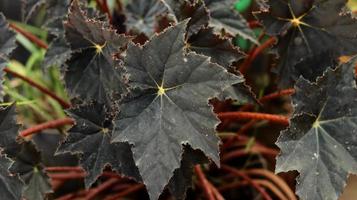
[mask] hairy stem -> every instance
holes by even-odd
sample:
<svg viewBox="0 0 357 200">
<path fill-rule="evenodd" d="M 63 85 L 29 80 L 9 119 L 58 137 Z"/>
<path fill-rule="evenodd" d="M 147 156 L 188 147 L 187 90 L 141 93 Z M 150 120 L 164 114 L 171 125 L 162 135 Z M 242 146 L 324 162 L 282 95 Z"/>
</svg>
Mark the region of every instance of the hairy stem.
<svg viewBox="0 0 357 200">
<path fill-rule="evenodd" d="M 76 122 L 73 119 L 69 118 L 62 118 L 64 119 L 59 119 L 50 121 L 40 124 L 34 126 L 20 132 L 20 136 L 22 137 L 26 137 L 42 131 L 43 130 L 53 128 L 57 128 L 66 125 L 72 125 Z"/>
<path fill-rule="evenodd" d="M 250 52 L 248 56 L 242 64 L 239 69 L 242 74 L 245 75 L 252 63 L 257 57 L 259 55 L 266 49 L 273 45 L 277 41 L 276 38 L 273 37 L 269 39 L 261 45 Z"/>
<path fill-rule="evenodd" d="M 45 87 L 27 77 L 20 74 L 6 67 L 3 71 L 26 82 L 30 85 L 36 88 L 45 94 L 49 96 L 55 100 L 64 108 L 68 108 L 71 106 L 70 103 L 69 103 L 60 97 L 55 94 L 51 91 Z"/>
<path fill-rule="evenodd" d="M 227 112 L 219 113 L 218 116 L 221 119 L 236 119 L 245 120 L 250 119 L 263 120 L 267 120 L 271 122 L 277 123 L 282 125 L 287 126 L 289 125 L 289 120 L 287 117 L 279 115 L 269 114 L 262 113 L 248 112 L 244 112 L 239 111 L 235 112 Z"/>
<path fill-rule="evenodd" d="M 204 191 L 206 195 L 208 200 L 215 200 L 215 197 L 210 185 L 210 184 L 206 178 L 202 170 L 200 165 L 196 165 L 194 168 L 199 180 Z"/>
<path fill-rule="evenodd" d="M 35 44 L 40 47 L 44 49 L 48 49 L 48 45 L 43 41 L 31 33 L 27 31 L 24 30 L 15 24 L 14 23 L 10 23 L 9 26 L 10 27 L 14 30 L 22 35 Z"/>
</svg>

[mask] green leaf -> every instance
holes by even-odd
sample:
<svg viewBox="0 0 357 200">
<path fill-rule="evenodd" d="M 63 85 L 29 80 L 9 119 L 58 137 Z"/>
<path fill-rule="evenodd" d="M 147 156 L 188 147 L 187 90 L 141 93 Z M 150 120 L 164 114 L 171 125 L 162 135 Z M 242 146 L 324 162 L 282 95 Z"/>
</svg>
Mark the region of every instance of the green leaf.
<svg viewBox="0 0 357 200">
<path fill-rule="evenodd" d="M 93 103 L 92 104 L 84 105 L 71 109 L 68 112 L 71 117 L 75 119 L 76 125 L 74 126 L 68 131 L 69 135 L 65 141 L 60 146 L 57 151 L 57 154 L 65 153 L 78 154 L 80 158 L 80 165 L 85 169 L 88 174 L 84 181 L 87 188 L 93 184 L 101 174 L 103 170 L 106 166 L 111 166 L 111 168 L 121 174 L 135 179 L 140 181 L 141 179 L 132 157 L 130 146 L 126 143 L 111 143 L 110 141 L 112 134 L 112 126 L 110 113 L 106 107 L 103 104 Z"/>
<path fill-rule="evenodd" d="M 74 1 L 71 6 L 68 20 L 65 24 L 66 38 L 70 45 L 73 53 L 72 58 L 66 62 L 65 81 L 67 89 L 71 97 L 78 97 L 83 100 L 95 100 L 101 103 L 110 102 L 113 94 L 119 94 L 121 95 L 124 90 L 123 82 L 123 74 L 119 60 L 113 55 L 119 53 L 121 48 L 124 48 L 129 39 L 127 36 L 116 34 L 114 30 L 107 27 L 107 24 L 93 19 L 89 19 L 81 8 L 77 1 Z"/>
<path fill-rule="evenodd" d="M 21 199 L 22 196 L 23 184 L 19 178 L 18 176 L 11 175 L 8 170 L 8 169 L 12 163 L 9 159 L 4 156 L 0 156 L 0 189 L 1 197 L 2 199 L 11 200 L 17 200 Z"/>
<path fill-rule="evenodd" d="M 277 160 L 276 172 L 297 170 L 300 174 L 297 181 L 297 193 L 301 199 L 328 200 L 337 200 L 342 192 L 349 174 L 357 174 L 357 91 L 354 73 L 354 69 L 357 63 L 357 57 L 349 62 L 338 67 L 334 70 L 328 69 L 322 77 L 317 80 L 317 83 L 312 83 L 302 78 L 297 82 L 296 89 L 296 93 L 293 97 L 293 101 L 295 106 L 295 111 L 289 128 L 281 133 L 277 143 L 281 150 L 281 153 Z"/>
<path fill-rule="evenodd" d="M 125 66 L 129 76 L 130 93 L 120 104 L 120 113 L 114 124 L 113 142 L 127 142 L 132 145 L 132 150 L 135 162 L 147 188 L 151 199 L 157 199 L 173 175 L 175 169 L 179 168 L 184 145 L 188 145 L 195 149 L 201 150 L 218 165 L 219 163 L 219 139 L 216 135 L 215 128 L 218 121 L 208 103 L 209 99 L 216 97 L 226 88 L 233 84 L 241 82 L 241 78 L 230 73 L 222 67 L 209 61 L 209 58 L 192 53 L 185 54 L 185 36 L 187 20 L 173 27 L 168 29 L 163 33 L 154 37 L 142 47 L 130 44 L 127 50 L 127 55 L 125 59 Z"/>
<path fill-rule="evenodd" d="M 351 16 L 351 13 L 346 13 L 345 8 L 347 0 L 306 0 L 296 1 L 286 0 L 278 1 L 272 0 L 268 2 L 270 9 L 262 12 L 255 13 L 265 27 L 268 34 L 274 36 L 278 36 L 279 40 L 277 44 L 278 52 L 281 58 L 280 62 L 276 71 L 279 75 L 280 79 L 280 87 L 291 87 L 296 80 L 302 75 L 302 70 L 297 70 L 296 65 L 308 59 L 312 61 L 316 59 L 326 51 L 332 55 L 325 58 L 325 62 L 319 63 L 315 62 L 316 66 L 311 66 L 311 71 L 317 69 L 314 73 L 312 78 L 315 79 L 321 75 L 322 70 L 332 66 L 326 65 L 333 62 L 341 55 L 353 55 L 357 53 L 357 37 L 356 33 L 357 27 L 356 19 Z"/>
<path fill-rule="evenodd" d="M 250 29 L 248 24 L 244 17 L 239 14 L 233 7 L 234 1 L 232 0 L 204 0 L 205 4 L 209 11 L 210 15 L 210 26 L 215 28 L 216 32 L 221 33 L 222 29 L 223 30 L 233 36 L 238 35 L 255 43 L 259 43 L 258 42 L 252 29 Z"/>
</svg>

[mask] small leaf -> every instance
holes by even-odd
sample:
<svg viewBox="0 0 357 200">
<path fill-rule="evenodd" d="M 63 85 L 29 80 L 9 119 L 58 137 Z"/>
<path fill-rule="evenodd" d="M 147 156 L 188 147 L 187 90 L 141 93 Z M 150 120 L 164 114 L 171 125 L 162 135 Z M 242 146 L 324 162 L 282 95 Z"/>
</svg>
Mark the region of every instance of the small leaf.
<svg viewBox="0 0 357 200">
<path fill-rule="evenodd" d="M 71 117 L 75 119 L 76 123 L 69 131 L 69 135 L 65 141 L 59 146 L 57 153 L 66 153 L 79 154 L 80 158 L 80 164 L 86 171 L 88 175 L 85 179 L 86 187 L 90 187 L 96 180 L 106 166 L 111 166 L 112 169 L 126 176 L 131 177 L 139 181 L 141 180 L 139 173 L 134 163 L 130 147 L 127 143 L 110 143 L 112 132 L 111 116 L 107 116 L 107 110 L 103 104 L 94 103 L 94 104 L 85 105 L 69 110 L 68 112 Z"/>
<path fill-rule="evenodd" d="M 123 91 L 122 76 L 119 61 L 114 58 L 114 54 L 118 53 L 125 46 L 129 39 L 123 35 L 116 34 L 114 30 L 107 28 L 107 24 L 92 19 L 88 19 L 87 15 L 81 9 L 77 1 L 73 1 L 68 18 L 68 21 L 65 23 L 66 37 L 71 47 L 73 54 L 70 60 L 66 63 L 67 67 L 65 74 L 65 82 L 70 96 L 75 97 L 78 95 L 82 100 L 96 100 L 101 103 L 109 102 L 113 93 L 121 94 Z"/>
<path fill-rule="evenodd" d="M 338 67 L 334 70 L 328 69 L 322 77 L 318 79 L 316 84 L 308 81 L 302 78 L 297 82 L 296 89 L 296 93 L 293 97 L 295 108 L 294 116 L 291 120 L 291 124 L 289 128 L 281 133 L 277 143 L 281 150 L 281 154 L 277 160 L 276 172 L 296 170 L 300 173 L 297 183 L 297 194 L 303 199 L 326 200 L 324 199 L 337 200 L 341 194 L 346 183 L 349 173 L 357 174 L 357 91 L 354 73 L 354 69 L 357 63 L 357 57 L 349 62 Z"/>
<path fill-rule="evenodd" d="M 0 190 L 1 198 L 7 200 L 17 200 L 21 199 L 22 195 L 23 185 L 22 181 L 20 180 L 18 176 L 11 175 L 8 170 L 8 169 L 12 163 L 9 159 L 3 156 L 0 156 Z"/>
<path fill-rule="evenodd" d="M 321 63 L 315 62 L 316 66 L 310 66 L 318 69 L 332 67 L 325 64 L 333 63 L 340 55 L 353 55 L 357 53 L 357 37 L 356 33 L 357 27 L 357 20 L 352 17 L 350 13 L 343 12 L 343 9 L 346 5 L 347 0 L 310 0 L 296 1 L 286 0 L 280 1 L 270 0 L 268 3 L 271 9 L 255 14 L 266 28 L 266 32 L 270 35 L 279 37 L 277 47 L 281 60 L 276 70 L 280 78 L 280 87 L 286 88 L 291 86 L 300 77 L 302 71 L 294 69 L 297 64 L 309 58 L 311 62 L 319 57 L 324 52 L 329 52 L 332 56 L 323 58 L 327 61 Z M 313 80 L 322 75 L 321 70 L 317 70 L 313 75 Z"/>
<path fill-rule="evenodd" d="M 158 22 L 157 17 L 161 15 L 164 15 L 168 13 L 168 9 L 162 0 L 130 0 L 126 6 L 125 13 L 127 18 L 125 24 L 128 32 L 131 32 L 137 35 L 144 33 L 147 37 L 151 37 L 155 32 L 155 31 L 158 26 Z"/>
<path fill-rule="evenodd" d="M 45 199 L 46 195 L 47 194 L 52 192 L 50 183 L 49 178 L 44 171 L 44 167 L 41 163 L 41 155 L 32 143 L 33 142 L 22 142 L 21 149 L 18 153 L 14 159 L 15 162 L 13 164 L 10 168 L 10 172 L 16 174 L 18 173 L 25 184 L 23 195 L 27 200 L 34 200 Z"/>
<path fill-rule="evenodd" d="M 252 29 L 250 29 L 248 24 L 246 20 L 233 8 L 234 0 L 204 0 L 206 6 L 209 10 L 211 20 L 209 25 L 215 28 L 216 32 L 221 33 L 222 29 L 223 30 L 233 36 L 238 35 L 255 43 L 259 43 L 258 42 Z"/>
<path fill-rule="evenodd" d="M 115 129 L 113 135 L 114 142 L 129 142 L 132 146 L 134 159 L 149 193 L 150 199 L 157 199 L 173 175 L 175 169 L 179 168 L 184 144 L 190 145 L 194 149 L 200 149 L 217 164 L 219 164 L 219 139 L 216 135 L 215 128 L 218 121 L 208 103 L 209 99 L 216 97 L 226 88 L 233 84 L 241 82 L 241 78 L 229 73 L 222 67 L 209 61 L 209 58 L 192 53 L 185 54 L 185 35 L 187 21 L 184 21 L 153 38 L 141 48 L 133 44 L 129 45 L 125 62 L 126 69 L 129 74 L 129 85 L 132 91 L 120 104 L 120 113 L 115 122 Z"/>
</svg>

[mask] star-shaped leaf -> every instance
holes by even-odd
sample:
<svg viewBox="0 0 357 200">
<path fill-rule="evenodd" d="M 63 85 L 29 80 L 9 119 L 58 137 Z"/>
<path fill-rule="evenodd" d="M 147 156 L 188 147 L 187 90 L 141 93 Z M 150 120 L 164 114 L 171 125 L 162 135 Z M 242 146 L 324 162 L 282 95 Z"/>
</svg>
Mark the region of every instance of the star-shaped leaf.
<svg viewBox="0 0 357 200">
<path fill-rule="evenodd" d="M 74 108 L 68 111 L 70 116 L 75 119 L 76 123 L 69 131 L 69 135 L 65 141 L 60 146 L 57 153 L 65 153 L 80 154 L 80 164 L 86 171 L 88 175 L 85 179 L 86 186 L 89 187 L 93 184 L 106 166 L 110 165 L 112 169 L 126 176 L 131 177 L 139 181 L 141 180 L 140 176 L 132 157 L 130 146 L 126 143 L 116 143 L 112 144 L 110 141 L 112 134 L 112 129 L 111 116 L 108 116 L 108 109 L 102 104 L 92 103 L 94 104 L 85 105 Z"/>
<path fill-rule="evenodd" d="M 17 200 L 21 199 L 22 195 L 23 185 L 22 181 L 20 180 L 18 176 L 11 175 L 8 170 L 10 166 L 12 163 L 9 159 L 4 156 L 0 156 L 0 189 L 1 197 L 2 199 L 11 200 Z"/>
<path fill-rule="evenodd" d="M 73 1 L 68 18 L 68 20 L 65 24 L 66 38 L 70 45 L 73 52 L 74 52 L 71 58 L 66 64 L 68 66 L 65 73 L 65 80 L 66 86 L 71 96 L 74 97 L 78 96 L 84 100 L 96 100 L 101 103 L 110 101 L 110 98 L 113 93 L 119 93 L 123 92 L 122 75 L 119 62 L 114 58 L 114 54 L 118 53 L 126 45 L 128 38 L 123 35 L 117 35 L 113 29 L 107 28 L 106 24 L 87 17 L 86 13 L 82 11 L 78 2 L 79 1 Z"/>
<path fill-rule="evenodd" d="M 277 160 L 276 172 L 296 170 L 300 173 L 297 183 L 297 193 L 302 199 L 325 200 L 337 200 L 346 184 L 347 177 L 350 173 L 357 174 L 357 89 L 354 74 L 354 69 L 357 63 L 357 57 L 353 60 L 336 68 L 335 70 L 329 69 L 325 72 L 324 76 L 318 79 L 317 83 L 312 83 L 302 78 L 297 82 L 296 89 L 296 93 L 293 97 L 295 108 L 295 113 L 289 128 L 281 133 L 277 143 L 281 150 L 281 154 Z"/>
<path fill-rule="evenodd" d="M 213 28 L 205 28 L 207 29 L 202 29 L 196 34 L 189 38 L 188 42 L 189 44 L 189 49 L 196 52 L 196 53 L 211 57 L 211 61 L 220 65 L 228 69 L 230 68 L 233 62 L 242 59 L 244 55 L 238 48 L 234 47 L 230 40 L 228 38 L 224 38 L 219 36 L 214 33 Z"/>
<path fill-rule="evenodd" d="M 357 20 L 351 17 L 350 13 L 343 12 L 347 0 L 303 0 L 299 1 L 285 0 L 271 0 L 268 3 L 271 9 L 256 14 L 265 27 L 268 34 L 279 37 L 279 41 L 277 45 L 278 50 L 281 60 L 277 70 L 279 74 L 281 87 L 289 87 L 302 75 L 301 71 L 294 69 L 299 62 L 306 60 L 310 56 L 313 60 L 317 58 L 324 52 L 329 52 L 333 55 L 324 59 L 332 59 L 330 63 L 337 59 L 340 55 L 352 55 L 357 53 Z M 320 69 L 322 68 L 327 69 L 326 62 L 322 62 L 317 66 L 313 67 Z M 314 78 L 322 75 L 319 69 L 314 74 Z"/>
<path fill-rule="evenodd" d="M 184 20 L 190 18 L 189 22 L 187 26 L 188 32 L 187 34 L 189 38 L 192 34 L 197 34 L 201 29 L 202 28 L 207 26 L 209 22 L 209 15 L 208 11 L 205 7 L 203 1 L 189 0 L 165 0 L 164 2 L 166 3 L 168 7 L 170 12 L 175 18 L 176 22 L 179 22 Z"/>
<path fill-rule="evenodd" d="M 246 20 L 238 12 L 233 9 L 233 6 L 236 0 L 204 0 L 206 6 L 209 10 L 210 16 L 210 26 L 215 28 L 216 32 L 221 33 L 222 29 L 227 33 L 231 34 L 233 36 L 238 35 L 255 43 L 259 43 L 258 42 L 252 29 L 250 29 L 248 24 Z"/>
<path fill-rule="evenodd" d="M 24 183 L 25 183 L 23 195 L 27 200 L 34 200 L 45 199 L 46 195 L 52 191 L 50 183 L 49 178 L 44 171 L 43 166 L 41 162 L 41 155 L 32 143 L 33 142 L 26 142 L 24 141 L 21 146 L 21 148 L 14 159 L 15 162 L 13 164 L 10 168 L 10 172 L 15 174 L 19 174 Z"/>
<path fill-rule="evenodd" d="M 20 147 L 20 146 L 17 142 L 19 127 L 16 120 L 16 105 L 12 105 L 5 108 L 1 108 L 0 111 L 0 138 L 1 136 L 0 144 L 0 148 L 2 148 L 4 153 L 8 155 L 9 157 L 13 158 L 18 151 L 19 151 Z"/>
<path fill-rule="evenodd" d="M 129 85 L 132 91 L 120 105 L 120 113 L 115 122 L 115 129 L 113 135 L 114 142 L 129 142 L 132 146 L 132 150 L 135 162 L 146 185 L 151 199 L 157 199 L 173 175 L 174 170 L 179 168 L 184 144 L 189 145 L 194 149 L 200 149 L 217 164 L 219 164 L 219 139 L 216 135 L 215 128 L 218 122 L 208 103 L 209 99 L 217 96 L 226 88 L 233 84 L 241 82 L 241 78 L 229 73 L 222 67 L 209 61 L 208 57 L 192 53 L 185 54 L 185 35 L 187 21 L 184 21 L 153 38 L 141 48 L 133 44 L 129 45 L 125 62 L 126 69 L 129 74 Z"/>
<path fill-rule="evenodd" d="M 155 31 L 158 26 L 158 22 L 157 18 L 161 15 L 165 15 L 168 13 L 168 9 L 162 0 L 129 0 L 125 10 L 126 16 L 126 20 L 125 24 L 128 32 L 131 32 L 138 35 L 144 33 L 148 37 L 152 36 L 155 32 Z"/>
</svg>

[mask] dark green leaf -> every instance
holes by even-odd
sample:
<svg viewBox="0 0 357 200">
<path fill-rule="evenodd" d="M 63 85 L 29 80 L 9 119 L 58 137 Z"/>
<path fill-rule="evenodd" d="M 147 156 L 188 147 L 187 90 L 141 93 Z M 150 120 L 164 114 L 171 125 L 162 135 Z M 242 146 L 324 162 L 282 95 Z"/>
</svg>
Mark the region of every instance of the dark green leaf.
<svg viewBox="0 0 357 200">
<path fill-rule="evenodd" d="M 179 168 L 184 144 L 190 145 L 194 149 L 200 149 L 217 164 L 219 164 L 219 139 L 214 132 L 218 121 L 208 103 L 209 99 L 216 97 L 226 88 L 233 84 L 241 82 L 241 78 L 229 73 L 222 67 L 209 61 L 208 57 L 192 53 L 185 54 L 185 36 L 187 20 L 152 38 L 152 39 L 141 48 L 132 44 L 128 47 L 125 66 L 129 76 L 129 85 L 132 91 L 120 105 L 121 112 L 115 122 L 115 130 L 112 137 L 115 142 L 128 142 L 133 145 L 132 149 L 135 162 L 146 185 L 151 199 L 157 199 L 173 175 L 174 170 Z"/>
<path fill-rule="evenodd" d="M 60 142 L 64 140 L 64 135 L 58 132 L 43 132 L 41 133 L 37 133 L 32 137 L 32 141 L 33 141 L 36 147 L 41 153 L 41 159 L 43 164 L 48 167 L 51 166 L 61 166 L 65 163 L 66 166 L 77 166 L 78 164 L 78 157 L 69 153 L 67 154 L 55 155 L 55 153 L 60 143 Z"/>
<path fill-rule="evenodd" d="M 107 116 L 107 109 L 101 104 L 94 104 L 86 105 L 75 108 L 68 111 L 70 116 L 75 119 L 76 123 L 69 131 L 69 135 L 65 141 L 60 146 L 57 152 L 60 153 L 65 153 L 80 154 L 80 164 L 86 171 L 88 175 L 85 179 L 86 186 L 89 187 L 93 184 L 106 166 L 111 166 L 112 169 L 126 176 L 131 177 L 139 181 L 141 180 L 140 176 L 132 157 L 130 146 L 126 143 L 109 143 L 112 135 L 112 129 L 111 116 Z"/>
<path fill-rule="evenodd" d="M 155 32 L 155 31 L 158 26 L 158 22 L 157 17 L 161 15 L 166 15 L 168 12 L 168 7 L 164 4 L 162 0 L 130 0 L 126 6 L 126 20 L 125 24 L 128 32 L 131 32 L 138 35 L 141 33 L 143 33 L 148 37 L 152 36 Z"/>
<path fill-rule="evenodd" d="M 41 163 L 41 154 L 36 149 L 34 145 L 30 142 L 23 142 L 20 150 L 14 159 L 15 162 L 13 164 L 10 168 L 10 172 L 15 174 L 19 174 L 21 178 L 25 184 L 23 195 L 27 200 L 34 200 L 45 199 L 46 195 L 52 191 L 48 176 L 45 173 L 43 167 Z"/>
<path fill-rule="evenodd" d="M 211 61 L 220 65 L 228 69 L 231 67 L 232 63 L 241 59 L 244 57 L 244 53 L 240 52 L 238 48 L 234 47 L 229 39 L 221 37 L 215 34 L 214 33 L 212 28 L 207 28 L 201 30 L 196 34 L 190 37 L 188 41 L 189 45 L 189 49 L 196 52 L 196 53 L 211 57 Z"/>
<path fill-rule="evenodd" d="M 101 103 L 110 101 L 110 98 L 113 93 L 117 93 L 121 94 L 123 92 L 122 73 L 120 66 L 119 61 L 114 58 L 114 54 L 118 53 L 126 44 L 129 39 L 123 35 L 116 34 L 114 30 L 107 28 L 107 24 L 88 18 L 85 13 L 81 10 L 80 6 L 77 1 L 74 1 L 70 9 L 70 13 L 68 17 L 68 21 L 65 23 L 66 37 L 72 49 L 73 55 L 67 63 L 67 68 L 65 74 L 65 78 L 66 86 L 71 96 L 74 97 L 78 96 L 84 100 L 96 100 Z"/>
<path fill-rule="evenodd" d="M 184 20 L 190 18 L 188 25 L 188 32 L 187 34 L 189 38 L 192 34 L 197 34 L 201 29 L 202 28 L 207 26 L 209 22 L 209 14 L 202 1 L 190 0 L 165 0 L 164 2 L 166 3 L 169 9 L 170 13 L 174 15 L 176 22 L 179 22 Z"/>
<path fill-rule="evenodd" d="M 11 175 L 8 170 L 10 166 L 12 163 L 9 159 L 3 156 L 0 156 L 0 189 L 1 199 L 10 200 L 17 200 L 21 199 L 22 196 L 23 184 L 19 178 L 18 176 Z"/>
<path fill-rule="evenodd" d="M 197 150 L 194 150 L 189 147 L 188 147 L 184 149 L 184 153 L 182 157 L 181 164 L 180 168 L 176 169 L 174 173 L 174 175 L 167 186 L 171 193 L 175 198 L 179 200 L 183 200 L 186 199 L 186 193 L 187 189 L 192 187 L 192 183 L 193 169 L 194 165 L 207 163 L 208 161 L 206 157 L 205 157 L 203 153 Z"/>
<path fill-rule="evenodd" d="M 319 63 L 315 62 L 316 66 L 310 66 L 319 69 L 327 69 L 329 63 L 333 63 L 340 55 L 352 55 L 357 53 L 357 33 L 356 35 L 357 26 L 356 19 L 352 18 L 350 13 L 342 12 L 347 0 L 305 0 L 297 1 L 285 0 L 277 1 L 273 0 L 268 2 L 270 10 L 256 14 L 265 27 L 268 34 L 279 37 L 279 41 L 277 45 L 278 50 L 281 60 L 277 70 L 280 75 L 280 87 L 290 87 L 303 72 L 295 69 L 297 64 L 309 58 L 312 62 L 325 52 L 331 53 L 331 57 L 325 57 L 325 62 Z M 313 75 L 313 79 L 321 75 L 321 70 L 317 70 Z"/>
<path fill-rule="evenodd" d="M 16 42 L 15 33 L 9 29 L 9 27 L 5 17 L 1 12 L 0 15 L 0 36 L 1 34 L 0 41 L 0 62 L 1 72 L 8 59 L 9 55 L 16 47 Z"/>
<path fill-rule="evenodd" d="M 303 199 L 324 200 L 328 199 L 333 200 L 337 200 L 342 192 L 349 174 L 357 174 L 357 90 L 354 75 L 354 69 L 357 63 L 357 58 L 355 58 L 347 64 L 340 65 L 336 70 L 328 69 L 324 76 L 318 79 L 317 83 L 312 83 L 302 78 L 297 82 L 296 89 L 296 93 L 293 97 L 295 108 L 295 112 L 289 128 L 281 133 L 277 143 L 282 152 L 277 161 L 276 172 L 296 170 L 300 173 L 297 183 L 297 194 Z"/>
<path fill-rule="evenodd" d="M 17 142 L 19 127 L 16 120 L 16 108 L 15 104 L 5 108 L 0 109 L 0 138 L 1 136 L 0 144 L 0 148 L 2 148 L 4 153 L 8 155 L 8 156 L 12 158 L 16 155 L 20 148 L 20 146 Z"/>
<path fill-rule="evenodd" d="M 238 35 L 255 43 L 258 43 L 254 33 L 250 28 L 246 20 L 233 8 L 234 0 L 204 0 L 206 6 L 209 10 L 211 20 L 209 25 L 215 28 L 216 32 L 221 33 L 222 29 L 233 36 Z"/>
</svg>

